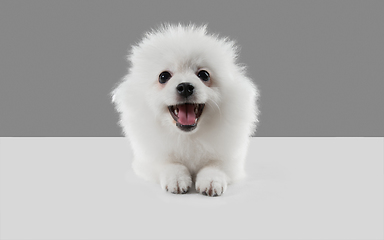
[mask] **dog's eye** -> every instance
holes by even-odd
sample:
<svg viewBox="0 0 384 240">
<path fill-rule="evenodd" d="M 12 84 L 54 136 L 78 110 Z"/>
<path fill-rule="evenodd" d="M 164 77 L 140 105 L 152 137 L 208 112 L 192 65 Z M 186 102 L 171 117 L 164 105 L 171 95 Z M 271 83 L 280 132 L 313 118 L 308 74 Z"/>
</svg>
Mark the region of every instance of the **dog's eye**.
<svg viewBox="0 0 384 240">
<path fill-rule="evenodd" d="M 202 81 L 208 81 L 210 80 L 210 76 L 208 72 L 204 70 L 202 70 L 198 72 L 197 75 Z"/>
<path fill-rule="evenodd" d="M 166 83 L 172 76 L 169 72 L 165 71 L 163 72 L 159 75 L 159 82 L 162 84 Z"/>
</svg>

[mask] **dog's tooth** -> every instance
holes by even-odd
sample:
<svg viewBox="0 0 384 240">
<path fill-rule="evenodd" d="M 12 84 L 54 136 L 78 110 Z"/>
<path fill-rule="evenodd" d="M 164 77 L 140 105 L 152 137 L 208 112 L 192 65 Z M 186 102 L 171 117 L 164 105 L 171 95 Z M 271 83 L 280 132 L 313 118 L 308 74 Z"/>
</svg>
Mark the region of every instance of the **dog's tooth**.
<svg viewBox="0 0 384 240">
<path fill-rule="evenodd" d="M 175 108 L 174 110 L 174 114 L 177 116 L 179 111 L 178 108 Z"/>
<path fill-rule="evenodd" d="M 198 105 L 195 105 L 195 109 L 194 110 L 196 115 L 198 112 Z"/>
</svg>

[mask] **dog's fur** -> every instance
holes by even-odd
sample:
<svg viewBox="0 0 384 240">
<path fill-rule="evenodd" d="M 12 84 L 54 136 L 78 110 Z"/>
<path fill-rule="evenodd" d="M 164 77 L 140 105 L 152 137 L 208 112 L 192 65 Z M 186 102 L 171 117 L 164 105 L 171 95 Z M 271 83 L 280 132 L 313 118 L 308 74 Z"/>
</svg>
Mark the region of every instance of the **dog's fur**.
<svg viewBox="0 0 384 240">
<path fill-rule="evenodd" d="M 162 188 L 173 193 L 186 193 L 195 181 L 196 191 L 211 196 L 221 195 L 226 189 L 227 185 L 245 176 L 244 165 L 249 139 L 256 129 L 258 110 L 256 103 L 258 96 L 258 89 L 245 74 L 245 67 L 236 63 L 237 49 L 233 41 L 207 34 L 205 26 L 197 27 L 193 25 L 163 25 L 160 29 L 149 32 L 139 44 L 133 47 L 128 59 L 131 65 L 128 73 L 112 94 L 116 108 L 120 115 L 120 124 L 131 143 L 134 154 L 133 168 L 138 175 L 146 179 L 159 182 Z M 185 102 L 202 103 L 206 104 L 194 130 L 184 131 L 176 126 L 176 122 L 171 116 L 168 106 L 185 103 Z M 193 94 L 186 99 L 180 96 L 176 88 L 183 82 L 187 82 L 194 86 Z M 159 83 L 159 74 L 166 70 L 173 75 L 166 83 Z M 197 75 L 202 68 L 210 74 L 210 80 L 204 83 Z"/>
</svg>

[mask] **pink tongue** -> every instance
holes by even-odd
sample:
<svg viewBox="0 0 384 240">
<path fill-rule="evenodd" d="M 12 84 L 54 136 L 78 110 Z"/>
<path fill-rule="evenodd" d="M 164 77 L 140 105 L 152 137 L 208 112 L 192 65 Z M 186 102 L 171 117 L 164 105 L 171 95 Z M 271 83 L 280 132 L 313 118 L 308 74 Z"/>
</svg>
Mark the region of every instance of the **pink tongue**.
<svg viewBox="0 0 384 240">
<path fill-rule="evenodd" d="M 194 105 L 190 104 L 185 104 L 183 105 L 179 105 L 178 107 L 179 111 L 178 116 L 179 117 L 178 122 L 183 125 L 194 125 L 196 116 L 194 110 Z"/>
</svg>

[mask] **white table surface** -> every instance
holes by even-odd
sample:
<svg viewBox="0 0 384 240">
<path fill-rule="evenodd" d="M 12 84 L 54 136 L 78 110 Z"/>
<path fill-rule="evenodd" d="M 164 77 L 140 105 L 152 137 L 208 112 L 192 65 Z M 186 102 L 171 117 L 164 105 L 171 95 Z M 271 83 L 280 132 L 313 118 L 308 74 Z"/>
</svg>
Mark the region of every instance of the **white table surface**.
<svg viewBox="0 0 384 240">
<path fill-rule="evenodd" d="M 252 138 L 247 161 L 248 178 L 243 182 L 229 186 L 223 196 L 213 198 L 197 194 L 194 190 L 184 195 L 176 195 L 164 192 L 159 186 L 137 178 L 130 168 L 132 154 L 126 139 L 122 138 L 0 138 L 1 181 L 0 190 L 0 239 L 195 239 L 383 239 L 383 138 Z"/>
</svg>

